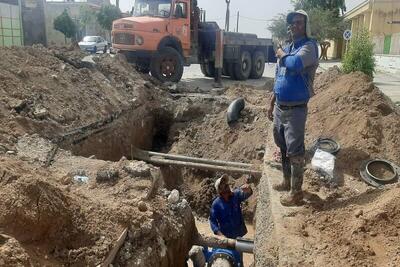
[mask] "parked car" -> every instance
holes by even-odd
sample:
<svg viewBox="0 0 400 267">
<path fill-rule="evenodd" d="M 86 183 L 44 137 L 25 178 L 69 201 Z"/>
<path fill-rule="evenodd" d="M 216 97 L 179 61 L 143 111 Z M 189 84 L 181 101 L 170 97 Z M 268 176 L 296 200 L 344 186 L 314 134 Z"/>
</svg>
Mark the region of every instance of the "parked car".
<svg viewBox="0 0 400 267">
<path fill-rule="evenodd" d="M 87 51 L 93 53 L 95 53 L 99 51 L 104 51 L 102 52 L 106 53 L 108 48 L 108 43 L 105 39 L 100 36 L 85 36 L 82 40 L 82 41 L 78 43 L 81 50 Z"/>
</svg>

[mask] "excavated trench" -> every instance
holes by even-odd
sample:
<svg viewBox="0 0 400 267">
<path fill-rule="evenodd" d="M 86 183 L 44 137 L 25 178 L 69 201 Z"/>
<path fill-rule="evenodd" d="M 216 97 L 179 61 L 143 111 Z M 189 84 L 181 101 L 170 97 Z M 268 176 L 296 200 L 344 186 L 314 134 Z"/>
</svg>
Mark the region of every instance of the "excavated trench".
<svg viewBox="0 0 400 267">
<path fill-rule="evenodd" d="M 71 151 L 74 155 L 99 159 L 114 162 L 118 162 L 121 158 L 134 159 L 132 152 L 133 147 L 158 152 L 169 153 L 177 153 L 176 149 L 170 152 L 180 142 L 179 137 L 181 132 L 190 131 L 194 121 L 200 128 L 203 123 L 208 123 L 204 118 L 215 113 L 223 112 L 227 107 L 228 101 L 215 100 L 210 106 L 210 98 L 198 98 L 195 105 L 187 105 L 187 101 L 192 104 L 193 101 L 182 98 L 173 109 L 155 109 L 151 110 L 141 107 L 123 114 L 108 124 L 98 129 L 92 129 L 86 132 L 79 132 L 72 138 L 63 142 L 60 147 Z M 209 210 L 212 202 L 216 195 L 213 182 L 223 173 L 212 171 L 192 169 L 169 166 L 160 166 L 163 181 L 162 186 L 166 190 L 178 189 L 183 196 L 188 202 L 202 234 L 212 235 L 208 225 Z M 253 235 L 252 223 L 255 212 L 255 196 L 250 203 L 244 203 L 244 214 L 249 230 Z M 179 248 L 180 253 L 175 249 L 170 250 L 176 252 L 173 257 L 187 257 L 188 248 L 177 242 L 175 247 Z M 244 175 L 232 175 L 232 187 L 239 186 L 244 183 L 245 179 Z M 187 156 L 202 156 L 195 153 Z M 182 249 L 187 252 L 182 255 Z M 225 152 L 221 148 L 221 153 Z"/>
</svg>

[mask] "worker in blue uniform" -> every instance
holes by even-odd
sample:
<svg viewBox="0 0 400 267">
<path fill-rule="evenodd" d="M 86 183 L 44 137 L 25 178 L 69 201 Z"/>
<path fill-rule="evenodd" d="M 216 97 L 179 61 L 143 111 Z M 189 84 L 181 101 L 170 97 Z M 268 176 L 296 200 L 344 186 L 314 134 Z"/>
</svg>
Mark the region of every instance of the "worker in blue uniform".
<svg viewBox="0 0 400 267">
<path fill-rule="evenodd" d="M 242 237 L 248 232 L 243 218 L 241 207 L 241 203 L 250 197 L 253 192 L 250 186 L 247 182 L 239 188 L 232 191 L 229 184 L 229 177 L 224 173 L 215 183 L 215 188 L 218 194 L 212 204 L 210 214 L 210 220 L 211 228 L 214 234 L 234 239 Z"/>
</svg>

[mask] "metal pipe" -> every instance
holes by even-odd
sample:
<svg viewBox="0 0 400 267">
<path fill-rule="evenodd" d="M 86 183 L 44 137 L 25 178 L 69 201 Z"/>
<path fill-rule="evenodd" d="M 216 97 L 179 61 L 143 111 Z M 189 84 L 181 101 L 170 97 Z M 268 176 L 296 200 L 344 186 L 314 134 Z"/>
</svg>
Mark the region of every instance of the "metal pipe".
<svg viewBox="0 0 400 267">
<path fill-rule="evenodd" d="M 214 160 L 202 158 L 199 158 L 184 156 L 173 154 L 168 154 L 156 152 L 147 151 L 149 156 L 157 156 L 162 157 L 166 159 L 180 160 L 181 161 L 199 163 L 204 163 L 212 165 L 227 166 L 239 167 L 250 168 L 254 166 L 251 164 L 236 162 L 218 160 Z"/>
<path fill-rule="evenodd" d="M 237 239 L 235 245 L 235 250 L 236 250 L 240 252 L 248 253 L 252 253 L 253 255 L 254 247 L 254 241 L 241 239 Z"/>
<path fill-rule="evenodd" d="M 198 163 L 203 163 L 211 165 L 224 166 L 229 166 L 243 168 L 251 168 L 255 167 L 252 164 L 236 162 L 229 161 L 215 160 L 208 159 L 202 158 L 198 158 L 185 156 L 173 154 L 169 154 L 149 151 L 139 149 L 139 148 L 132 146 L 131 147 L 131 153 L 132 158 L 135 158 L 146 161 L 148 159 L 152 156 L 160 157 L 162 158 L 175 160 L 187 162 Z"/>
<path fill-rule="evenodd" d="M 173 165 L 183 167 L 199 169 L 205 170 L 218 171 L 230 173 L 236 173 L 249 174 L 253 175 L 258 178 L 262 176 L 262 172 L 257 170 L 251 169 L 247 169 L 234 167 L 224 166 L 206 164 L 198 163 L 186 162 L 166 159 L 154 157 L 151 157 L 147 159 L 142 159 L 140 160 L 145 160 L 147 162 L 155 164 L 164 165 Z"/>
<path fill-rule="evenodd" d="M 221 237 L 216 237 L 204 236 L 199 234 L 195 241 L 195 245 L 211 247 L 215 248 L 232 249 L 233 249 L 239 252 L 249 253 L 253 253 L 254 251 L 254 241 L 252 240 L 238 239 L 233 239 Z"/>
<path fill-rule="evenodd" d="M 241 110 L 243 110 L 245 106 L 245 102 L 243 98 L 237 98 L 239 99 L 235 99 L 229 106 L 227 112 L 227 121 L 228 125 L 230 125 L 238 120 L 240 115 Z"/>
</svg>

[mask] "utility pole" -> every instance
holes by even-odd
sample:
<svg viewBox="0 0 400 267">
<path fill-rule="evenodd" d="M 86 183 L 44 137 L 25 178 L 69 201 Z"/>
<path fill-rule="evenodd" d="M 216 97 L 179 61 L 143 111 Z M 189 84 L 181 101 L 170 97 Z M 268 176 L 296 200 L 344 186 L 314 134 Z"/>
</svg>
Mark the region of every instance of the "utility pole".
<svg viewBox="0 0 400 267">
<path fill-rule="evenodd" d="M 231 0 L 225 0 L 227 5 L 226 16 L 225 25 L 225 29 L 228 33 L 229 31 L 229 26 L 230 12 L 229 7 Z"/>
<path fill-rule="evenodd" d="M 239 30 L 239 11 L 237 11 L 237 19 L 236 32 L 240 31 Z"/>
</svg>

